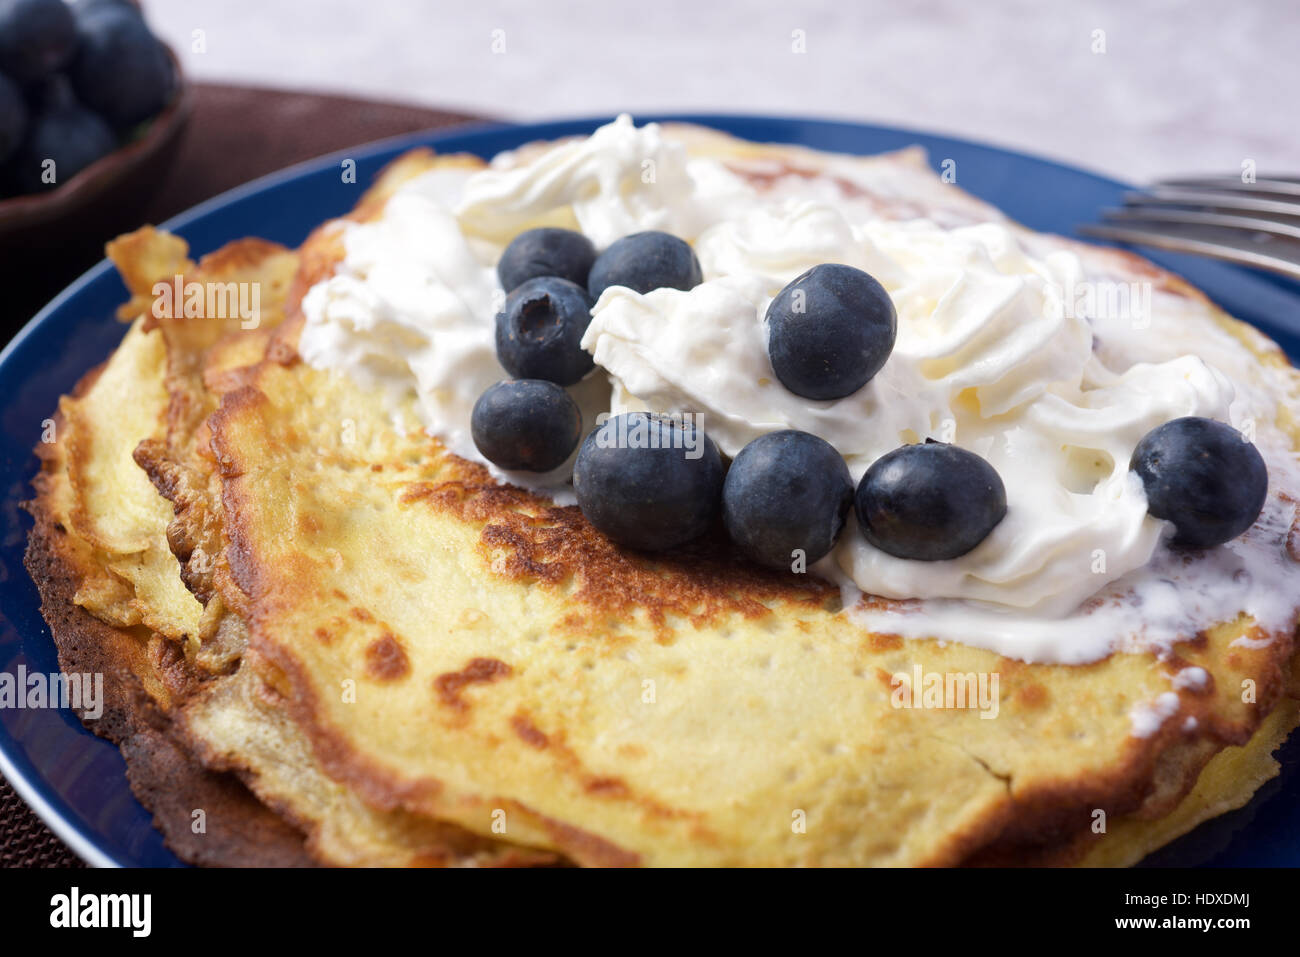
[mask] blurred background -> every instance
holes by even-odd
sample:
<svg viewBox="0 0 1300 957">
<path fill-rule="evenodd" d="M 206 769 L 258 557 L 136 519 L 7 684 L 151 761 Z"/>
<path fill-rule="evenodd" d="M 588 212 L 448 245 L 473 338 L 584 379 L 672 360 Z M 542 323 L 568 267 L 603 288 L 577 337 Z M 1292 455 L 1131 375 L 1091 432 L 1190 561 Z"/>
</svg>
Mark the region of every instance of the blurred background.
<svg viewBox="0 0 1300 957">
<path fill-rule="evenodd" d="M 45 234 L 6 228 L 0 213 L 0 279 L 20 280 L 18 300 L 5 303 L 5 339 L 65 284 L 98 259 L 105 238 L 143 222 L 158 222 L 231 186 L 300 160 L 385 136 L 479 119 L 527 120 L 631 111 L 717 111 L 812 115 L 920 128 L 1028 151 L 1135 182 L 1178 173 L 1237 172 L 1251 159 L 1260 171 L 1300 173 L 1300 56 L 1300 5 L 1293 0 L 1266 0 L 1228 5 L 1167 0 L 1094 0 L 1050 4 L 1035 0 L 914 0 L 904 3 L 827 0 L 656 0 L 652 2 L 371 0 L 142 0 L 147 27 L 173 51 L 186 87 L 185 116 L 154 124 L 170 129 L 129 202 L 125 186 L 100 191 L 118 198 L 106 213 L 68 212 Z M 64 252 L 57 260 L 23 258 L 30 248 L 54 243 Z M 73 9 L 127 3 L 133 0 L 74 0 Z"/>
<path fill-rule="evenodd" d="M 496 0 L 412 2 L 408 0 L 313 0 L 308 7 L 286 0 L 146 0 L 159 33 L 179 51 L 188 46 L 194 29 L 206 31 L 206 53 L 181 52 L 193 78 L 347 93 L 519 119 L 663 109 L 798 113 L 928 128 L 1034 151 L 1136 180 L 1174 171 L 1238 165 L 1243 156 L 1255 157 L 1261 168 L 1300 168 L 1297 102 L 1300 98 L 1300 5 L 1293 0 L 1224 3 L 1159 0 L 1047 3 L 1037 0 L 908 0 L 767 0 L 612 2 Z M 804 31 L 804 54 L 791 51 L 796 30 Z M 1094 31 L 1104 31 L 1104 52 L 1097 52 Z"/>
</svg>

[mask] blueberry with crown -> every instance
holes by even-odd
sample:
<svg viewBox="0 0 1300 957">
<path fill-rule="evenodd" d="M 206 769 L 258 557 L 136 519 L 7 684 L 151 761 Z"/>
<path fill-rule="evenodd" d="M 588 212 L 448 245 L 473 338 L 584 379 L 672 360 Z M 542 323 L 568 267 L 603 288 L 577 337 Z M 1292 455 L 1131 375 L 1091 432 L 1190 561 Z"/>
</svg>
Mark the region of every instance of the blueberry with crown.
<svg viewBox="0 0 1300 957">
<path fill-rule="evenodd" d="M 1188 416 L 1166 422 L 1147 433 L 1136 447 L 1129 464 L 1142 481 L 1147 496 L 1149 515 L 1172 522 L 1176 530 L 1171 542 L 1174 546 L 1207 548 L 1222 544 L 1244 533 L 1258 518 L 1267 496 L 1268 480 L 1267 468 L 1256 446 L 1231 426 L 1204 417 Z"/>
</svg>

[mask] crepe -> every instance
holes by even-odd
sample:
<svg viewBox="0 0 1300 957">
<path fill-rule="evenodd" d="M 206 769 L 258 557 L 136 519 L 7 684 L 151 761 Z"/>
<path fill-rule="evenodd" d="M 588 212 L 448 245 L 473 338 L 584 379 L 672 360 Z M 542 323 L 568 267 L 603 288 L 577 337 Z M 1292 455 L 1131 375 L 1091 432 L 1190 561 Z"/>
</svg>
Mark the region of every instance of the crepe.
<svg viewBox="0 0 1300 957">
<path fill-rule="evenodd" d="M 276 245 L 253 240 L 231 245 L 195 265 L 181 240 L 146 228 L 109 246 L 132 291 L 147 290 L 177 269 L 189 281 L 257 280 L 265 291 L 260 328 L 246 331 L 206 315 L 184 320 L 135 318 L 115 354 L 62 401 L 53 444 L 37 447 L 43 463 L 30 509 L 36 520 L 26 556 L 66 671 L 105 672 L 108 691 L 105 717 L 87 725 L 122 746 L 137 796 L 152 810 L 172 849 L 194 863 L 230 866 L 300 866 L 314 863 L 382 865 L 545 864 L 555 857 L 482 840 L 438 822 L 375 812 L 322 774 L 299 732 L 247 686 L 251 671 L 237 671 L 246 636 L 239 617 L 226 613 L 212 583 L 226 575 L 213 516 L 206 517 L 207 552 L 194 542 L 185 546 L 179 567 L 167 534 L 175 513 L 138 464 L 167 458 L 168 493 L 178 498 L 206 480 L 190 467 L 203 460 L 204 418 L 214 410 L 222 390 L 238 382 L 241 364 L 260 360 L 279 319 L 297 255 Z M 234 736 L 240 760 L 227 761 L 225 735 Z M 254 798 L 240 779 L 253 782 L 274 811 Z M 119 534 L 91 539 L 81 530 L 104 527 Z M 178 723 L 188 713 L 204 733 L 190 733 Z M 135 299 L 122 308 L 125 316 L 149 306 Z M 195 810 L 202 810 L 204 830 L 194 830 Z M 158 555 L 167 555 L 166 571 L 159 570 Z"/>
<path fill-rule="evenodd" d="M 1276 768 L 1267 755 L 1297 722 L 1289 684 L 1294 629 L 1267 635 L 1241 616 L 1179 644 L 1173 658 L 1118 653 L 1090 665 L 1030 665 L 969 646 L 867 633 L 843 611 L 837 586 L 761 570 L 738 559 L 720 533 L 653 559 L 618 549 L 588 525 L 577 510 L 499 482 L 422 432 L 414 415 L 339 373 L 313 369 L 296 356 L 302 294 L 334 269 L 343 252 L 338 228 L 325 225 L 297 253 L 247 240 L 193 265 L 176 239 L 145 230 L 112 248 L 134 295 L 125 312 L 138 318 L 108 365 L 62 406 L 59 442 L 44 451 L 29 561 L 64 661 L 93 645 L 140 694 L 122 707 L 124 725 L 150 724 L 190 774 L 215 778 L 240 798 L 248 821 L 281 830 L 284 860 L 339 864 L 944 865 L 967 863 L 1131 863 L 1206 818 L 1243 803 Z M 175 273 L 263 281 L 264 323 L 253 331 L 216 318 L 152 318 L 150 288 Z M 985 721 L 978 710 L 899 709 L 891 705 L 891 677 L 921 672 L 1000 675 L 999 719 Z M 983 214 L 983 205 L 931 176 L 913 151 L 861 160 L 891 167 L 909 195 L 878 198 L 882 216 Z M 696 155 L 721 155 L 759 181 L 775 167 L 819 175 L 824 155 L 796 148 L 756 146 L 696 128 L 672 128 Z M 400 183 L 439 163 L 474 167 L 478 160 L 416 152 L 397 161 L 352 214 L 372 218 Z M 1132 713 L 1168 692 L 1173 674 L 1192 665 L 1206 669 L 1209 682 L 1177 691 L 1177 710 L 1146 738 L 1132 734 Z M 152 804 L 177 852 L 202 863 L 246 863 L 253 851 L 178 838 L 177 812 Z M 1141 274 L 1191 297 L 1200 294 L 1134 256 L 1094 250 L 1119 275 Z M 1252 329 L 1218 315 L 1266 363 L 1285 366 L 1279 350 Z M 157 771 L 135 774 L 146 800 Z"/>
</svg>

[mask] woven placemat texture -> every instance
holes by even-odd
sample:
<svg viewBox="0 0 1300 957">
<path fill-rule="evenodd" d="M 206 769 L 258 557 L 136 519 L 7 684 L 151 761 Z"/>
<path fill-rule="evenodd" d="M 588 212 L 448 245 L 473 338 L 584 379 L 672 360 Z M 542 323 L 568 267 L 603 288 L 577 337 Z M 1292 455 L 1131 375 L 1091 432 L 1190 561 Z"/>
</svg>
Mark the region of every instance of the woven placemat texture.
<svg viewBox="0 0 1300 957">
<path fill-rule="evenodd" d="M 32 812 L 7 782 L 0 778 L 0 865 L 7 868 L 60 867 L 80 867 L 84 865 L 62 842 L 58 840 Z"/>
<path fill-rule="evenodd" d="M 310 158 L 382 138 L 418 130 L 451 126 L 482 118 L 463 114 L 342 97 L 219 85 L 198 85 L 195 89 L 195 109 L 168 176 L 140 214 L 139 221 L 157 223 L 227 189 L 267 173 Z M 0 778 L 0 867 L 81 867 L 81 862 L 30 810 L 7 783 Z M 81 249 L 65 251 L 42 275 L 23 275 L 21 284 L 5 283 L 8 288 L 22 290 L 27 301 L 19 313 L 24 319 L 102 256 L 102 242 L 110 237 L 78 237 Z M 16 331 L 16 327 L 4 329 L 4 341 Z"/>
</svg>

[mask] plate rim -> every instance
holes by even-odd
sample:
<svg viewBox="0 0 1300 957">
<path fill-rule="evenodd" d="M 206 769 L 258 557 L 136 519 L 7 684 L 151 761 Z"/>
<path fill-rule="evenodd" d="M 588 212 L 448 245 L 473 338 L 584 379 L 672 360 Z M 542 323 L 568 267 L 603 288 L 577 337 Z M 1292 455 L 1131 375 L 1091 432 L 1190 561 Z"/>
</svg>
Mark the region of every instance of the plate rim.
<svg viewBox="0 0 1300 957">
<path fill-rule="evenodd" d="M 49 782 L 38 774 L 28 775 L 17 768 L 9 753 L 12 743 L 7 731 L 0 729 L 0 774 L 33 813 L 75 854 L 88 866 L 98 869 L 115 869 L 127 866 L 102 848 L 97 839 L 100 835 L 91 828 L 84 829 L 67 814 L 62 813 L 41 791 L 42 787 L 50 789 L 58 800 L 62 798 Z"/>
</svg>

